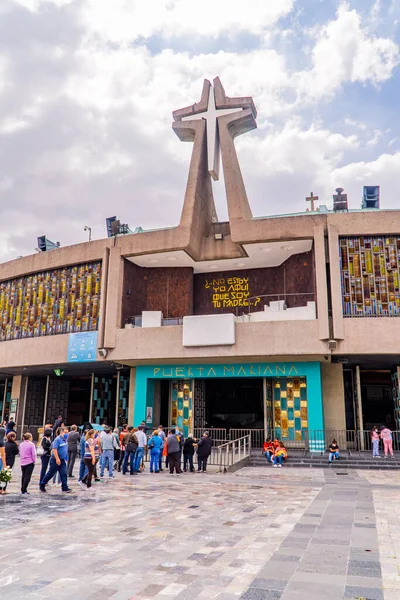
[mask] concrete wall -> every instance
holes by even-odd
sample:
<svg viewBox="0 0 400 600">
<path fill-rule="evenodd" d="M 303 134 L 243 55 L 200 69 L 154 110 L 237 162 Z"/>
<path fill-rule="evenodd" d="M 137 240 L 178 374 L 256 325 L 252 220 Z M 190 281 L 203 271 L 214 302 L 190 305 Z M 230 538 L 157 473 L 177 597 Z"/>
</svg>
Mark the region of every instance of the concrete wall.
<svg viewBox="0 0 400 600">
<path fill-rule="evenodd" d="M 399 355 L 400 325 L 400 318 L 392 317 L 381 318 L 377 317 L 363 317 L 359 318 L 343 318 L 344 334 L 344 339 L 339 342 L 337 349 L 334 354 L 390 354 Z"/>
<path fill-rule="evenodd" d="M 342 430 L 346 429 L 344 398 L 344 394 L 343 373 L 342 364 L 326 363 L 321 363 L 322 386 L 323 392 L 324 422 L 326 430 Z"/>
<path fill-rule="evenodd" d="M 0 370 L 5 370 L 16 367 L 63 364 L 67 361 L 68 351 L 68 334 L 61 334 L 59 335 L 10 341 L 0 343 Z"/>
<path fill-rule="evenodd" d="M 117 345 L 109 354 L 107 359 L 128 364 L 145 360 L 150 361 L 166 362 L 166 360 L 188 360 L 192 359 L 199 362 L 203 359 L 218 357 L 226 357 L 226 361 L 233 358 L 272 357 L 279 359 L 286 356 L 297 356 L 307 360 L 312 356 L 328 355 L 326 343 L 320 340 L 318 336 L 318 321 L 265 322 L 261 323 L 236 323 L 236 343 L 232 346 L 223 346 L 192 348 L 185 348 L 182 344 L 182 326 L 150 328 L 121 329 L 117 331 Z"/>
</svg>

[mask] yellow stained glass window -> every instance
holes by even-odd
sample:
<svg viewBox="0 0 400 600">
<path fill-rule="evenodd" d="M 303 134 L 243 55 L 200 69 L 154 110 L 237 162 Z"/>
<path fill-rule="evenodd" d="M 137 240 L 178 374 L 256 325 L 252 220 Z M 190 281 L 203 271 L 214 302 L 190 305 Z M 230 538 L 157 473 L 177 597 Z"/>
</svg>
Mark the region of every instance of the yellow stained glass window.
<svg viewBox="0 0 400 600">
<path fill-rule="evenodd" d="M 288 428 L 289 428 L 293 429 L 294 427 L 294 420 L 288 420 Z"/>
<path fill-rule="evenodd" d="M 296 430 L 295 433 L 295 440 L 297 441 L 301 441 L 302 439 L 302 431 Z"/>
<path fill-rule="evenodd" d="M 308 427 L 308 421 L 306 420 L 302 420 L 301 423 L 301 427 L 304 429 Z"/>
<path fill-rule="evenodd" d="M 285 391 L 281 391 L 281 395 L 280 393 L 281 398 L 286 398 L 287 396 L 287 392 Z"/>
<path fill-rule="evenodd" d="M 299 398 L 300 396 L 300 392 L 299 390 L 295 390 L 294 393 L 294 398 Z"/>
<path fill-rule="evenodd" d="M 305 400 L 301 400 L 301 407 L 307 407 L 307 401 Z"/>
<path fill-rule="evenodd" d="M 299 410 L 295 410 L 294 413 L 295 418 L 300 418 L 301 416 L 301 412 Z"/>
<path fill-rule="evenodd" d="M 293 408 L 294 406 L 294 401 L 292 400 L 288 400 L 287 406 L 289 407 L 287 408 Z"/>
</svg>

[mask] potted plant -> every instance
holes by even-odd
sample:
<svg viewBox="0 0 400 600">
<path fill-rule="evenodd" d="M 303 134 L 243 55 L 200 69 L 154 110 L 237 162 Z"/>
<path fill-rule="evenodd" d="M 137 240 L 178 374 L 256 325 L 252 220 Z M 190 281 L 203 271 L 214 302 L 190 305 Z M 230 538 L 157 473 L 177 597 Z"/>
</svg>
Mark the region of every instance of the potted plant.
<svg viewBox="0 0 400 600">
<path fill-rule="evenodd" d="M 7 466 L 0 471 L 0 495 L 4 494 L 8 483 L 11 481 L 12 477 L 12 469 L 8 466 Z"/>
</svg>

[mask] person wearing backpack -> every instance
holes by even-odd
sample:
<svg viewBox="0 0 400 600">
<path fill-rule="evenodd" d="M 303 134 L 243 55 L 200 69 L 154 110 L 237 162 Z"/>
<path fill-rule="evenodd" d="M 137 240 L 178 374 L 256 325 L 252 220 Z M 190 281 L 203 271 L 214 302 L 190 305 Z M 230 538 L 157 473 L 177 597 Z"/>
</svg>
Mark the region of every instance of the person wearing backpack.
<svg viewBox="0 0 400 600">
<path fill-rule="evenodd" d="M 138 439 L 135 432 L 133 427 L 129 425 L 127 435 L 124 436 L 123 440 L 123 444 L 125 448 L 125 452 L 122 470 L 122 474 L 125 475 L 128 469 L 128 461 L 129 463 L 130 471 L 130 475 L 136 474 L 134 468 L 135 459 L 136 451 L 139 445 Z"/>
</svg>

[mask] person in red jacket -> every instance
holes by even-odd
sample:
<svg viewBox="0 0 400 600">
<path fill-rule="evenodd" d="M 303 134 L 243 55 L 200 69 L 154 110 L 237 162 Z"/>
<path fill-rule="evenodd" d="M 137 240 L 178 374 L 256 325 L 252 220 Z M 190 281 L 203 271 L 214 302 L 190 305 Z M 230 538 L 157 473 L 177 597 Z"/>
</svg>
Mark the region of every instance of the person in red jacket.
<svg viewBox="0 0 400 600">
<path fill-rule="evenodd" d="M 267 438 L 263 445 L 263 453 L 266 458 L 268 462 L 272 463 L 272 458 L 274 455 L 275 449 L 274 444 L 271 439 L 272 438 Z"/>
</svg>

